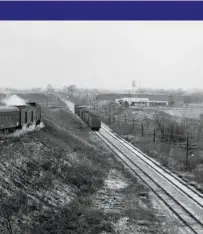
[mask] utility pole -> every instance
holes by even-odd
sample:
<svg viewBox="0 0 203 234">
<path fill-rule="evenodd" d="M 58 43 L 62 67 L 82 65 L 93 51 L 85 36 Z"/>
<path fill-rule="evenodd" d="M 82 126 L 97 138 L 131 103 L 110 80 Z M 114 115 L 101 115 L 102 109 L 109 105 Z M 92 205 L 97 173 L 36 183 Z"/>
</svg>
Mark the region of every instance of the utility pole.
<svg viewBox="0 0 203 234">
<path fill-rule="evenodd" d="M 188 133 L 187 131 L 186 144 L 186 164 L 185 162 L 186 166 L 188 166 L 188 158 L 189 144 L 189 140 Z"/>
<path fill-rule="evenodd" d="M 154 128 L 153 138 L 153 142 L 155 142 L 155 130 Z"/>
<path fill-rule="evenodd" d="M 133 134 L 135 131 L 135 120 L 133 116 Z"/>
<path fill-rule="evenodd" d="M 109 126 L 111 123 L 111 112 L 110 114 L 111 110 L 111 105 L 109 103 Z"/>
<path fill-rule="evenodd" d="M 144 129 L 143 122 L 141 125 L 142 137 L 144 136 Z"/>
<path fill-rule="evenodd" d="M 93 94 L 94 106 L 95 109 L 96 107 L 96 94 Z"/>
<path fill-rule="evenodd" d="M 192 143 L 194 144 L 190 144 L 189 141 L 189 135 L 187 131 L 186 142 L 186 143 L 181 145 L 181 148 L 185 148 L 186 149 L 186 153 L 185 164 L 188 168 L 188 164 L 189 152 L 190 150 L 194 150 L 196 148 L 196 144 Z"/>
<path fill-rule="evenodd" d="M 47 94 L 47 106 L 48 114 L 49 112 L 48 118 L 51 119 L 51 115 L 49 105 L 48 96 L 48 92 Z"/>
</svg>

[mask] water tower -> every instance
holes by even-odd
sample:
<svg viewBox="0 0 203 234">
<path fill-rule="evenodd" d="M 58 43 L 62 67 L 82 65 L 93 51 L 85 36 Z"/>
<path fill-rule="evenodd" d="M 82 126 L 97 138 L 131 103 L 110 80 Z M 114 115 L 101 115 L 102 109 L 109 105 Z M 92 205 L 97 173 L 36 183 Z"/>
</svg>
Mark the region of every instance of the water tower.
<svg viewBox="0 0 203 234">
<path fill-rule="evenodd" d="M 134 98 L 136 98 L 136 95 L 137 83 L 134 79 L 132 82 L 132 93 Z"/>
</svg>

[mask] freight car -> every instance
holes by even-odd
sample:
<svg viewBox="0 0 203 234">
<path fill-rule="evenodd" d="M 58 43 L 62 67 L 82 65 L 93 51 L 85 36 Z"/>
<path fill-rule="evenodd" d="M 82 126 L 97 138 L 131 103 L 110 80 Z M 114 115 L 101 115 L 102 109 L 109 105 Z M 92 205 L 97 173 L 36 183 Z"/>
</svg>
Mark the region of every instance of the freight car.
<svg viewBox="0 0 203 234">
<path fill-rule="evenodd" d="M 99 131 L 99 130 L 101 127 L 101 122 L 100 118 L 96 115 L 90 112 L 86 106 L 83 106 L 75 105 L 74 109 L 76 114 L 89 126 L 92 130 Z"/>
<path fill-rule="evenodd" d="M 28 102 L 30 103 L 26 103 L 26 105 L 11 106 L 1 106 L 0 109 L 0 133 L 6 133 L 13 132 L 17 129 L 20 129 L 24 127 L 29 127 L 29 126 L 34 124 L 39 125 L 41 121 L 41 108 L 37 103 L 33 102 Z"/>
<path fill-rule="evenodd" d="M 78 105 L 74 105 L 74 111 L 78 116 L 78 108 L 79 106 Z"/>
<path fill-rule="evenodd" d="M 101 127 L 101 122 L 100 118 L 96 115 L 92 113 L 89 113 L 89 116 L 88 125 L 92 130 L 99 131 L 99 130 Z"/>
</svg>

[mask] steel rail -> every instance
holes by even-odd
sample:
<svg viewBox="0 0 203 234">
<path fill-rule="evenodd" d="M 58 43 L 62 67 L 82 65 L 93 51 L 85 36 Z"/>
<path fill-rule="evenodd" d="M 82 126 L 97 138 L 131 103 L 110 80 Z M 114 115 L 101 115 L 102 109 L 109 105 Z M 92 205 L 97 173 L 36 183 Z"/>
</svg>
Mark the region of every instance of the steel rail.
<svg viewBox="0 0 203 234">
<path fill-rule="evenodd" d="M 165 188 L 164 188 L 160 185 L 144 171 L 143 171 L 141 167 L 132 160 L 128 155 L 124 153 L 108 139 L 105 135 L 100 132 L 99 133 L 95 133 L 99 138 L 103 140 L 109 147 L 110 148 L 115 152 L 124 163 L 134 171 L 136 175 L 148 185 L 152 190 L 167 206 L 186 226 L 188 226 L 193 233 L 203 233 L 203 224 L 190 212 L 176 200 L 175 200 L 173 196 L 172 196 L 167 192 Z M 170 205 L 167 202 L 163 197 L 163 191 L 167 196 L 165 196 L 165 198 L 169 198 L 173 201 L 174 201 L 173 205 L 176 205 L 176 210 Z M 193 224 L 197 223 L 197 229 L 199 229 L 200 230 L 195 230 L 195 228 L 190 224 L 187 221 L 188 218 L 193 220 L 194 222 Z M 180 209 L 184 217 L 182 217 L 177 211 L 177 204 L 181 209 Z M 148 182 L 146 182 L 146 177 L 148 178 Z M 152 181 L 154 184 L 149 185 Z M 132 168 L 133 167 L 137 168 L 136 170 Z M 187 214 L 187 217 L 184 216 Z M 128 162 L 125 161 L 127 160 Z"/>
<path fill-rule="evenodd" d="M 93 133 L 97 136 L 124 162 L 125 166 L 126 164 L 130 169 L 130 170 L 134 172 L 156 195 L 175 215 L 181 222 L 183 224 L 187 227 L 189 228 L 190 232 L 198 234 L 202 234 L 203 232 L 203 223 L 201 222 L 190 212 L 176 200 L 160 185 L 144 171 L 130 158 L 125 154 L 116 146 L 105 136 L 101 132 L 95 132 Z M 110 130 L 106 131 L 112 135 L 110 136 L 114 135 L 114 139 L 115 141 L 115 137 L 118 142 L 119 138 L 126 142 L 125 143 L 119 142 L 124 148 L 126 143 L 131 144 L 120 137 L 117 136 L 117 139 L 113 132 L 108 128 Z M 171 206 L 175 206 L 175 205 L 180 207 L 180 211 L 182 211 L 182 213 L 177 211 L 177 207 L 175 208 Z M 134 154 L 136 153 L 126 147 L 126 151 L 127 150 L 132 153 L 130 154 Z M 187 219 L 195 221 L 191 224 L 190 225 Z M 102 130 L 105 129 L 104 124 L 102 124 Z M 170 201 L 165 198 L 169 198 L 172 200 Z M 81 120 L 84 124 L 84 121 L 78 116 Z M 141 151 L 136 149 L 138 152 L 142 153 Z M 64 102 L 65 100 L 61 98 Z M 71 111 L 74 113 L 73 109 Z M 178 178 L 180 182 L 181 179 Z M 90 130 L 89 126 L 87 126 Z M 150 156 L 145 155 L 148 157 Z M 86 122 L 85 125 L 87 125 Z M 147 166 L 149 166 L 148 163 Z M 151 184 L 154 183 L 153 185 Z M 156 189 L 159 188 L 158 190 Z"/>
<path fill-rule="evenodd" d="M 193 187 L 173 173 L 169 170 L 165 168 L 159 163 L 144 153 L 129 142 L 114 132 L 104 124 L 102 124 L 103 129 L 104 129 L 110 133 L 113 138 L 114 136 L 114 138 L 122 143 L 125 143 L 124 146 L 133 153 L 137 156 L 141 158 L 141 156 L 145 157 L 147 159 L 146 162 L 149 166 L 156 170 L 156 166 L 158 168 L 157 172 L 160 174 L 162 174 L 162 176 L 168 179 L 167 177 L 171 177 L 175 180 L 176 180 L 183 185 L 189 190 L 201 199 L 202 199 L 202 203 L 201 203 L 195 199 L 195 198 L 188 194 L 188 196 L 189 196 L 203 208 L 203 195 L 202 193 L 198 191 Z M 173 183 L 177 188 L 177 186 L 172 180 L 171 183 Z M 165 175 L 163 173 L 164 171 Z M 179 189 L 181 188 L 179 187 L 178 187 Z"/>
</svg>

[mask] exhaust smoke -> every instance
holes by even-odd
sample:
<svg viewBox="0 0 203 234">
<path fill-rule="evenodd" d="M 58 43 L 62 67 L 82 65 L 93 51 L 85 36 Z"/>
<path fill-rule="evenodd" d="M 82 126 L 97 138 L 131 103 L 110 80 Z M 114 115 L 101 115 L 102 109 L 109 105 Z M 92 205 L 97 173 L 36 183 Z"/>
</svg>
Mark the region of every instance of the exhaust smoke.
<svg viewBox="0 0 203 234">
<path fill-rule="evenodd" d="M 14 95 L 7 97 L 1 101 L 1 102 L 7 106 L 23 105 L 26 105 L 26 100 L 25 100 L 14 94 Z"/>
<path fill-rule="evenodd" d="M 43 126 L 45 126 L 43 122 L 41 122 L 37 127 L 36 124 L 34 124 L 28 127 L 24 126 L 23 127 L 22 129 L 18 130 L 17 130 L 13 133 L 12 133 L 8 135 L 4 137 L 6 138 L 11 138 L 20 137 L 26 134 L 27 133 L 31 132 L 38 131 L 43 128 L 45 127 Z"/>
</svg>

